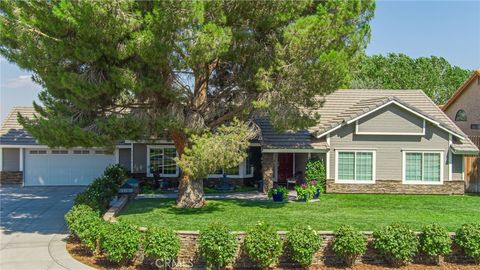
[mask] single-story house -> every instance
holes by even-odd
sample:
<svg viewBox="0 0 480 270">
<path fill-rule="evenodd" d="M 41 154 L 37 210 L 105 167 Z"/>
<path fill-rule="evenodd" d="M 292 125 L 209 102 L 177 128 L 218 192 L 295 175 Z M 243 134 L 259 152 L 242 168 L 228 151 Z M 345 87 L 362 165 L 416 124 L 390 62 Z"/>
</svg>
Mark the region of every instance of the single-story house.
<svg viewBox="0 0 480 270">
<path fill-rule="evenodd" d="M 351 90 L 339 90 L 327 96 L 316 98 L 324 105 L 313 113 L 321 114 L 318 124 L 306 130 L 277 132 L 267 119 L 254 119 L 261 131 L 258 140 L 251 144 L 247 159 L 236 168 L 215 172 L 210 175 L 207 182 L 216 181 L 225 173 L 240 184 L 263 180 L 264 186 L 269 188 L 273 183 L 286 184 L 288 180 L 303 175 L 308 159 L 315 157 L 324 161 L 327 177 L 327 193 L 399 193 L 422 194 L 464 194 L 463 155 L 478 154 L 478 149 L 458 127 L 420 90 L 372 90 L 356 89 Z M 32 108 L 15 108 L 3 126 L 0 134 L 2 154 L 2 179 L 14 178 L 26 185 L 77 185 L 88 184 L 94 176 L 99 175 L 108 163 L 121 163 L 134 177 L 152 177 L 152 168 L 160 167 L 160 176 L 174 181 L 179 174 L 179 170 L 174 161 L 176 154 L 172 141 L 160 139 L 154 143 L 125 141 L 118 144 L 114 154 L 108 154 L 99 149 L 53 149 L 40 145 L 16 123 L 16 113 L 20 112 L 27 116 L 33 114 Z"/>
</svg>

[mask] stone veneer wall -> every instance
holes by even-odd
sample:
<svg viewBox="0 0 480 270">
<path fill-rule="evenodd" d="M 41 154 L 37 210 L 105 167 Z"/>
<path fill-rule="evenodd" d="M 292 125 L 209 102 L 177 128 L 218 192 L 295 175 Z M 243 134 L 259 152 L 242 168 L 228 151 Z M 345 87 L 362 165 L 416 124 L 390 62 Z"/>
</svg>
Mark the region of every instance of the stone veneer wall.
<svg viewBox="0 0 480 270">
<path fill-rule="evenodd" d="M 380 193 L 389 194 L 450 194 L 461 195 L 465 193 L 464 181 L 444 181 L 443 185 L 426 185 L 404 184 L 403 185 L 401 180 L 376 180 L 376 184 L 350 184 L 336 183 L 331 179 L 327 180 L 326 189 L 326 193 L 369 193 L 382 194 Z"/>
<path fill-rule="evenodd" d="M 179 231 L 178 234 L 181 240 L 181 249 L 177 261 L 177 265 L 173 269 L 205 269 L 206 265 L 202 258 L 198 254 L 198 241 L 199 236 L 198 232 L 192 231 Z M 324 240 L 320 249 L 314 256 L 313 264 L 320 266 L 324 265 L 331 266 L 341 266 L 343 262 L 335 256 L 331 249 L 331 245 L 333 238 L 333 232 L 321 232 L 320 235 Z M 248 258 L 241 247 L 245 234 L 239 231 L 237 239 L 240 247 L 237 253 L 237 257 L 233 265 L 233 269 L 253 269 L 255 266 Z M 384 264 L 385 260 L 372 246 L 372 233 L 365 233 L 369 241 L 367 252 L 357 261 L 369 264 Z M 464 255 L 458 247 L 454 246 L 452 253 L 445 257 L 445 261 L 461 263 L 472 263 L 474 260 Z M 289 259 L 288 255 L 284 253 L 279 257 L 279 266 L 285 269 L 301 269 L 300 265 L 296 264 Z M 418 255 L 414 259 L 414 263 L 431 263 L 428 258 Z M 285 239 L 285 232 L 279 232 L 281 238 Z"/>
<path fill-rule="evenodd" d="M 273 187 L 274 166 L 274 154 L 272 153 L 263 153 L 262 156 L 262 162 L 261 160 L 262 165 L 262 169 L 263 187 L 263 192 L 266 193 Z"/>
<path fill-rule="evenodd" d="M 22 185 L 23 183 L 23 172 L 19 171 L 1 171 L 0 174 L 0 185 L 13 184 L 18 185 Z"/>
</svg>

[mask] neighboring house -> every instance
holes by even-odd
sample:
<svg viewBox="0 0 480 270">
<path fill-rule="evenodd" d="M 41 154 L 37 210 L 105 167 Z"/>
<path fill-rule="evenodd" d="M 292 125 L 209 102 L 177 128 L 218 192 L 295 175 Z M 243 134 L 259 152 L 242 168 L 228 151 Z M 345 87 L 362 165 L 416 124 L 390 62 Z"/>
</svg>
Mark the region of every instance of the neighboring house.
<svg viewBox="0 0 480 270">
<path fill-rule="evenodd" d="M 478 149 L 454 123 L 420 90 L 339 90 L 327 96 L 318 98 L 319 102 L 325 102 L 318 112 L 321 116 L 319 123 L 307 131 L 288 132 L 276 132 L 267 119 L 255 119 L 261 131 L 258 141 L 250 146 L 248 158 L 236 168 L 224 171 L 239 182 L 252 182 L 263 179 L 264 187 L 268 188 L 274 183 L 285 185 L 288 179 L 303 176 L 308 158 L 319 158 L 325 162 L 327 177 L 327 193 L 400 193 L 423 194 L 464 194 L 463 155 L 478 154 Z M 22 171 L 21 176 L 25 185 L 78 184 L 74 179 L 86 179 L 85 172 L 89 168 L 90 158 L 97 159 L 94 149 L 84 149 L 89 152 L 80 156 L 79 149 L 62 150 L 64 154 L 53 153 L 58 150 L 36 145 L 34 139 L 30 138 L 32 144 L 16 143 L 15 137 L 28 137 L 21 128 L 12 124 L 20 135 L 13 134 L 8 142 L 1 141 L 4 169 L 15 170 Z M 173 160 L 176 155 L 172 141 L 160 140 L 155 143 L 137 142 L 126 142 L 118 145 L 114 155 L 105 155 L 102 166 L 112 162 L 119 162 L 136 177 L 148 177 L 152 175 L 150 169 L 152 165 L 162 168 L 160 176 L 174 180 L 180 173 Z M 220 171 L 208 177 L 212 181 L 222 176 Z M 62 163 L 57 162 L 58 155 L 63 155 Z M 3 126 L 2 135 L 10 127 Z M 50 169 L 44 169 L 42 164 L 48 164 Z M 62 177 L 63 170 L 71 173 Z M 44 149 L 41 155 L 37 149 Z"/>
<path fill-rule="evenodd" d="M 479 148 L 480 146 L 480 69 L 478 69 L 464 82 L 442 108 L 445 113 Z M 470 156 L 465 159 L 466 170 L 467 190 L 473 192 L 480 192 L 480 158 L 474 156 Z"/>
<path fill-rule="evenodd" d="M 455 122 L 455 123 L 465 134 L 474 138 L 480 138 L 480 69 L 478 69 L 467 79 L 446 103 L 442 108 L 446 115 Z M 477 146 L 480 146 L 480 139 L 474 139 L 471 141 L 477 141 Z"/>
</svg>

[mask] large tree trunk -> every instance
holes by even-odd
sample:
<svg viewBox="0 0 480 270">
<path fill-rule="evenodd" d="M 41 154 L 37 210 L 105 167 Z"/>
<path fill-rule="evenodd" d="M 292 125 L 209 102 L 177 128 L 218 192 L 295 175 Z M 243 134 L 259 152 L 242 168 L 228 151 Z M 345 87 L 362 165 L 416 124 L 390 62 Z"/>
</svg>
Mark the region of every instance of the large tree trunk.
<svg viewBox="0 0 480 270">
<path fill-rule="evenodd" d="M 203 180 L 191 179 L 191 177 L 183 172 L 180 174 L 179 184 L 177 202 L 177 207 L 182 208 L 198 208 L 202 207 L 205 203 L 204 193 L 203 186 Z M 183 155 L 185 147 L 187 146 L 188 142 L 186 135 L 182 131 L 178 130 L 172 130 L 172 138 L 179 156 Z"/>
<path fill-rule="evenodd" d="M 182 208 L 198 208 L 202 207 L 205 203 L 204 193 L 203 186 L 203 180 L 199 179 L 192 179 L 187 175 L 182 172 L 179 183 L 179 188 L 177 200 L 177 207 Z"/>
</svg>

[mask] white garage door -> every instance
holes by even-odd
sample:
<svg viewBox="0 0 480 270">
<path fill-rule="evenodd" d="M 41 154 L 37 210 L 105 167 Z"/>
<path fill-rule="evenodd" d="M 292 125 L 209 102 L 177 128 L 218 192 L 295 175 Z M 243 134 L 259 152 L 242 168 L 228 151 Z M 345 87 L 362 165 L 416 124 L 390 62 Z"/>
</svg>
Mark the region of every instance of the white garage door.
<svg viewBox="0 0 480 270">
<path fill-rule="evenodd" d="M 66 150 L 34 149 L 26 149 L 25 153 L 24 176 L 26 186 L 44 186 L 67 185 L 87 185 L 91 183 L 93 179 L 103 174 L 106 166 L 115 162 L 115 155 L 105 154 L 103 151 L 90 149 Z"/>
</svg>

